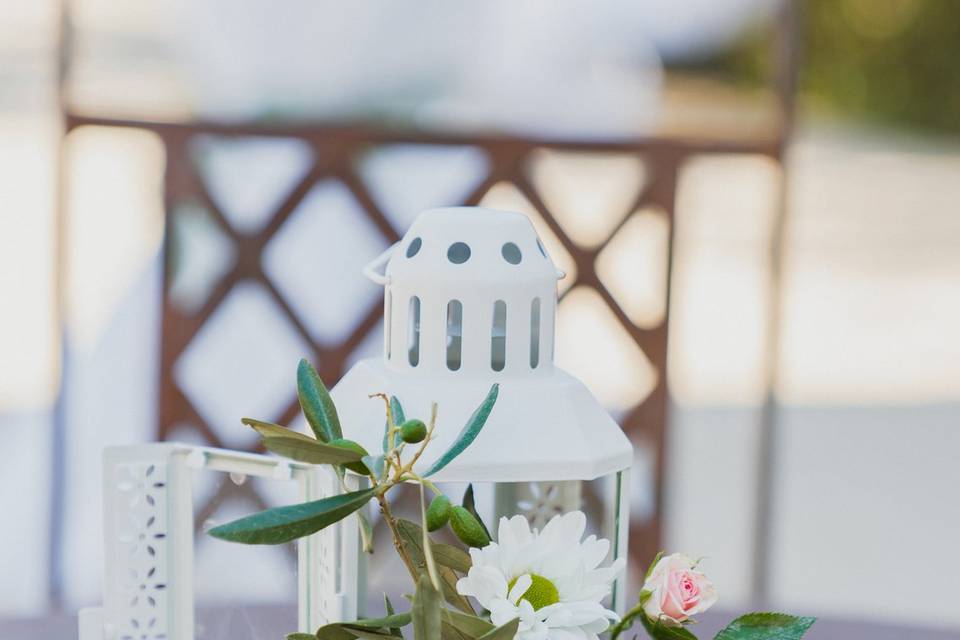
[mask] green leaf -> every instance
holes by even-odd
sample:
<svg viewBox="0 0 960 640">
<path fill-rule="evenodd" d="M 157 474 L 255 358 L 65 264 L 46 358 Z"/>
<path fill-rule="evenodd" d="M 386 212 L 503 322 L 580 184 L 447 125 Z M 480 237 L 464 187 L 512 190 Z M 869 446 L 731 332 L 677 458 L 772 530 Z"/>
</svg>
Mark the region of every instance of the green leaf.
<svg viewBox="0 0 960 640">
<path fill-rule="evenodd" d="M 404 519 L 397 519 L 397 528 L 403 545 L 408 555 L 421 572 L 426 572 L 426 562 L 422 547 L 423 536 L 421 527 L 415 523 Z M 456 592 L 456 584 L 459 578 L 454 570 L 438 561 L 439 566 L 437 570 L 441 585 L 441 591 L 446 601 L 460 610 L 469 614 L 476 614 L 468 599 Z M 435 555 L 437 545 L 431 542 Z"/>
<path fill-rule="evenodd" d="M 402 424 L 406 421 L 404 411 L 399 401 L 395 396 L 391 396 L 390 401 L 391 412 L 395 426 Z M 389 421 L 385 421 L 385 426 L 384 431 L 382 448 L 384 453 L 388 452 L 390 448 L 389 441 L 389 434 L 390 426 Z"/>
<path fill-rule="evenodd" d="M 483 520 L 478 513 L 475 505 L 474 490 L 471 482 L 468 486 L 464 493 L 462 501 L 462 505 L 478 522 L 489 540 L 493 539 Z"/>
<path fill-rule="evenodd" d="M 492 630 L 480 637 L 480 640 L 513 640 L 517 632 L 519 622 L 519 618 L 516 618 L 511 621 Z"/>
<path fill-rule="evenodd" d="M 446 619 L 443 619 L 441 623 L 441 636 L 442 640 L 476 640 L 474 636 L 469 635 L 449 624 Z"/>
<path fill-rule="evenodd" d="M 472 562 L 469 554 L 458 547 L 448 544 L 432 542 L 431 545 L 434 557 L 438 565 L 449 568 L 461 573 L 467 573 L 472 565 Z"/>
<path fill-rule="evenodd" d="M 374 553 L 373 529 L 368 517 L 361 511 L 357 512 L 359 530 L 362 544 L 362 548 L 364 552 L 370 554 Z"/>
<path fill-rule="evenodd" d="M 759 613 L 750 613 L 737 618 L 715 636 L 715 640 L 799 640 L 814 623 L 816 619 L 812 617 L 798 617 L 782 613 L 763 612 Z"/>
<path fill-rule="evenodd" d="M 302 410 L 318 440 L 326 442 L 343 437 L 342 430 L 335 406 L 322 380 L 312 365 L 305 359 L 301 359 L 298 366 L 297 377 L 298 397 Z"/>
<path fill-rule="evenodd" d="M 358 636 L 356 636 L 345 629 L 339 624 L 329 624 L 321 627 L 316 631 L 315 638 L 322 640 L 353 640 Z"/>
<path fill-rule="evenodd" d="M 290 633 L 285 636 L 286 640 L 316 640 L 316 635 L 312 634 L 297 632 L 294 633 Z"/>
<path fill-rule="evenodd" d="M 649 636 L 655 640 L 697 640 L 695 635 L 682 626 L 667 626 L 659 620 L 653 622 L 646 614 L 638 616 L 647 632 Z"/>
<path fill-rule="evenodd" d="M 448 609 L 443 609 L 442 614 L 442 619 L 444 636 L 456 640 L 464 638 L 471 639 L 476 639 L 494 629 L 494 625 L 486 620 L 474 615 L 467 614 Z"/>
<path fill-rule="evenodd" d="M 382 618 L 362 619 L 351 622 L 333 623 L 325 625 L 318 630 L 315 637 L 325 640 L 351 640 L 358 638 L 365 640 L 385 640 L 397 637 L 402 637 L 399 628 L 411 623 L 412 613 L 394 614 L 391 605 L 388 610 L 388 615 Z"/>
<path fill-rule="evenodd" d="M 383 593 L 385 609 L 388 617 L 394 615 L 395 611 L 391 601 L 387 594 Z M 399 627 L 391 627 L 390 630 L 392 636 L 401 638 L 403 637 Z"/>
<path fill-rule="evenodd" d="M 412 617 L 411 612 L 396 614 L 395 613 L 379 618 L 361 619 L 354 621 L 340 624 L 346 627 L 383 628 L 386 627 L 402 627 L 411 623 Z"/>
<path fill-rule="evenodd" d="M 342 494 L 310 502 L 271 509 L 214 528 L 209 531 L 210 536 L 225 540 L 250 544 L 280 544 L 315 533 L 355 512 L 368 502 L 375 492 L 373 488 Z"/>
<path fill-rule="evenodd" d="M 497 400 L 499 389 L 499 384 L 493 384 L 484 400 L 471 416 L 452 445 L 430 468 L 423 476 L 428 477 L 438 472 L 464 451 L 476 438 L 482 429 Z"/>
<path fill-rule="evenodd" d="M 439 576 L 433 552 L 433 546 L 427 533 L 426 524 L 425 488 L 422 482 L 419 486 L 421 519 L 422 547 L 424 555 L 427 572 L 433 587 L 437 590 L 441 589 Z"/>
<path fill-rule="evenodd" d="M 363 456 L 355 451 L 329 445 L 280 425 L 244 417 L 241 422 L 253 428 L 261 437 L 265 448 L 279 455 L 299 461 L 314 464 L 341 464 L 359 461 Z"/>
<path fill-rule="evenodd" d="M 315 637 L 321 640 L 354 640 L 357 638 L 364 640 L 392 640 L 393 636 L 386 630 L 378 628 L 369 628 L 361 626 L 342 623 L 332 623 L 324 626 L 317 630 Z"/>
<path fill-rule="evenodd" d="M 361 458 L 362 462 L 366 467 L 378 480 L 382 480 L 383 473 L 385 466 L 385 459 L 383 455 L 371 456 L 373 455 L 366 455 Z"/>
<path fill-rule="evenodd" d="M 439 592 L 431 585 L 429 577 L 425 575 L 421 575 L 418 582 L 411 609 L 414 634 L 414 640 L 441 640 L 441 597 Z"/>
<path fill-rule="evenodd" d="M 405 414 L 400 402 L 395 396 L 391 396 L 390 400 L 391 410 L 395 425 L 403 424 L 406 420 Z"/>
</svg>

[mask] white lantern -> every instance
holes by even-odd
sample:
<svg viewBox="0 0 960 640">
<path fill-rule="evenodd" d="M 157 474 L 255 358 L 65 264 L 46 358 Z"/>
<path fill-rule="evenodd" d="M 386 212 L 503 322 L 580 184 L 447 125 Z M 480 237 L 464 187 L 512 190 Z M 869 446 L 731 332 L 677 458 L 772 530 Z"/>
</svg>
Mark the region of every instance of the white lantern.
<svg viewBox="0 0 960 640">
<path fill-rule="evenodd" d="M 439 403 L 438 430 L 419 471 L 449 446 L 494 383 L 499 385 L 499 397 L 481 433 L 470 446 L 430 479 L 437 482 L 492 483 L 496 516 L 521 513 L 540 526 L 554 513 L 580 508 L 583 482 L 600 481 L 602 514 L 591 523 L 593 531 L 611 540 L 611 559 L 627 557 L 629 467 L 632 460 L 632 446 L 613 419 L 603 410 L 582 383 L 553 365 L 558 272 L 528 220 L 523 214 L 476 208 L 446 208 L 423 211 L 403 239 L 367 268 L 368 276 L 385 286 L 385 341 L 383 357 L 358 362 L 331 392 L 349 435 L 372 452 L 381 449 L 383 405 L 368 396 L 382 391 L 398 398 L 408 416 L 429 416 L 431 403 Z M 109 449 L 104 457 L 104 606 L 80 611 L 80 640 L 189 640 L 196 637 L 194 537 L 203 534 L 192 507 L 198 474 L 214 474 L 222 484 L 250 479 L 290 485 L 290 502 L 316 500 L 341 491 L 332 469 L 266 456 L 168 442 Z M 367 598 L 356 515 L 351 517 L 297 542 L 298 627 L 306 632 L 328 622 L 355 619 Z M 612 607 L 623 612 L 625 576 L 614 583 Z"/>
<path fill-rule="evenodd" d="M 553 513 L 581 508 L 581 483 L 602 479 L 603 515 L 591 528 L 610 539 L 613 558 L 627 557 L 628 493 L 632 446 L 620 428 L 580 381 L 553 365 L 558 279 L 565 275 L 553 265 L 528 218 L 523 214 L 471 207 L 430 209 L 420 214 L 402 240 L 366 267 L 367 276 L 385 287 L 384 355 L 357 363 L 331 391 L 343 424 L 354 426 L 353 436 L 370 451 L 379 450 L 383 419 L 383 404 L 369 400 L 369 393 L 383 392 L 398 398 L 408 417 L 429 416 L 431 402 L 439 403 L 439 427 L 420 470 L 426 470 L 437 455 L 446 450 L 493 383 L 499 384 L 499 398 L 479 437 L 452 462 L 430 478 L 437 482 L 495 483 L 495 516 L 524 513 L 534 525 L 542 525 Z M 622 576 L 613 589 L 613 607 L 623 610 L 624 581 Z"/>
</svg>

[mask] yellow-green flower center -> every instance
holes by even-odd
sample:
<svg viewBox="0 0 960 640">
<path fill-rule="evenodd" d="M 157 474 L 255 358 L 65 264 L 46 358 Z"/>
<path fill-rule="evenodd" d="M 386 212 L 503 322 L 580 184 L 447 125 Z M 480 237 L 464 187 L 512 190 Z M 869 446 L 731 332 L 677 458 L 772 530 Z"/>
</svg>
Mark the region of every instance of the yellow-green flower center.
<svg viewBox="0 0 960 640">
<path fill-rule="evenodd" d="M 522 595 L 519 599 L 527 600 L 534 609 L 537 610 L 560 601 L 558 589 L 550 580 L 537 574 L 529 574 L 532 581 L 530 586 Z M 508 591 L 512 589 L 519 578 L 519 576 L 512 579 L 508 585 Z"/>
</svg>

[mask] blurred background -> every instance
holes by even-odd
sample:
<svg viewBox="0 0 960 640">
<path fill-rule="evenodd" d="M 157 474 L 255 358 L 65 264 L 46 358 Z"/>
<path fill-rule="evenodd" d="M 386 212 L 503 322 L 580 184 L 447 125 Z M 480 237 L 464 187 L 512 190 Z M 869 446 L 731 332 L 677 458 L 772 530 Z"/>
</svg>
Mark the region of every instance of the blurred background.
<svg viewBox="0 0 960 640">
<path fill-rule="evenodd" d="M 5 460 L 0 469 L 0 637 L 73 637 L 73 612 L 101 601 L 100 451 L 104 446 L 167 439 L 244 449 L 254 445 L 237 423 L 241 414 L 294 421 L 294 363 L 307 354 L 332 383 L 355 361 L 381 351 L 381 291 L 360 276 L 359 268 L 391 244 L 423 207 L 471 202 L 530 214 L 555 261 L 570 274 L 561 284 L 558 363 L 580 377 L 622 423 L 635 442 L 633 572 L 661 547 L 703 556 L 727 610 L 758 606 L 826 617 L 818 637 L 960 638 L 960 464 L 960 73 L 960 5 L 952 0 L 596 0 L 391 3 L 263 0 L 148 3 L 0 0 L 0 300 L 0 424 Z M 291 602 L 288 584 L 259 581 L 264 601 Z M 227 638 L 258 637 L 244 621 Z M 249 573 L 272 575 L 269 562 Z"/>
</svg>

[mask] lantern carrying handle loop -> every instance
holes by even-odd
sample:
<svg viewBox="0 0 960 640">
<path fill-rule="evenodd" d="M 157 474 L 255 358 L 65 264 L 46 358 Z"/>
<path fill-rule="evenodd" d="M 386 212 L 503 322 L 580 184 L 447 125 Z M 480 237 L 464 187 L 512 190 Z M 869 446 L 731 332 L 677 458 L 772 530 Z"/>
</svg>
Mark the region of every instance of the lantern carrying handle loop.
<svg viewBox="0 0 960 640">
<path fill-rule="evenodd" d="M 381 285 L 390 285 L 390 277 L 378 270 L 387 263 L 391 256 L 393 251 L 399 243 L 395 243 L 389 247 L 365 266 L 362 270 L 363 275 L 375 283 Z"/>
</svg>

